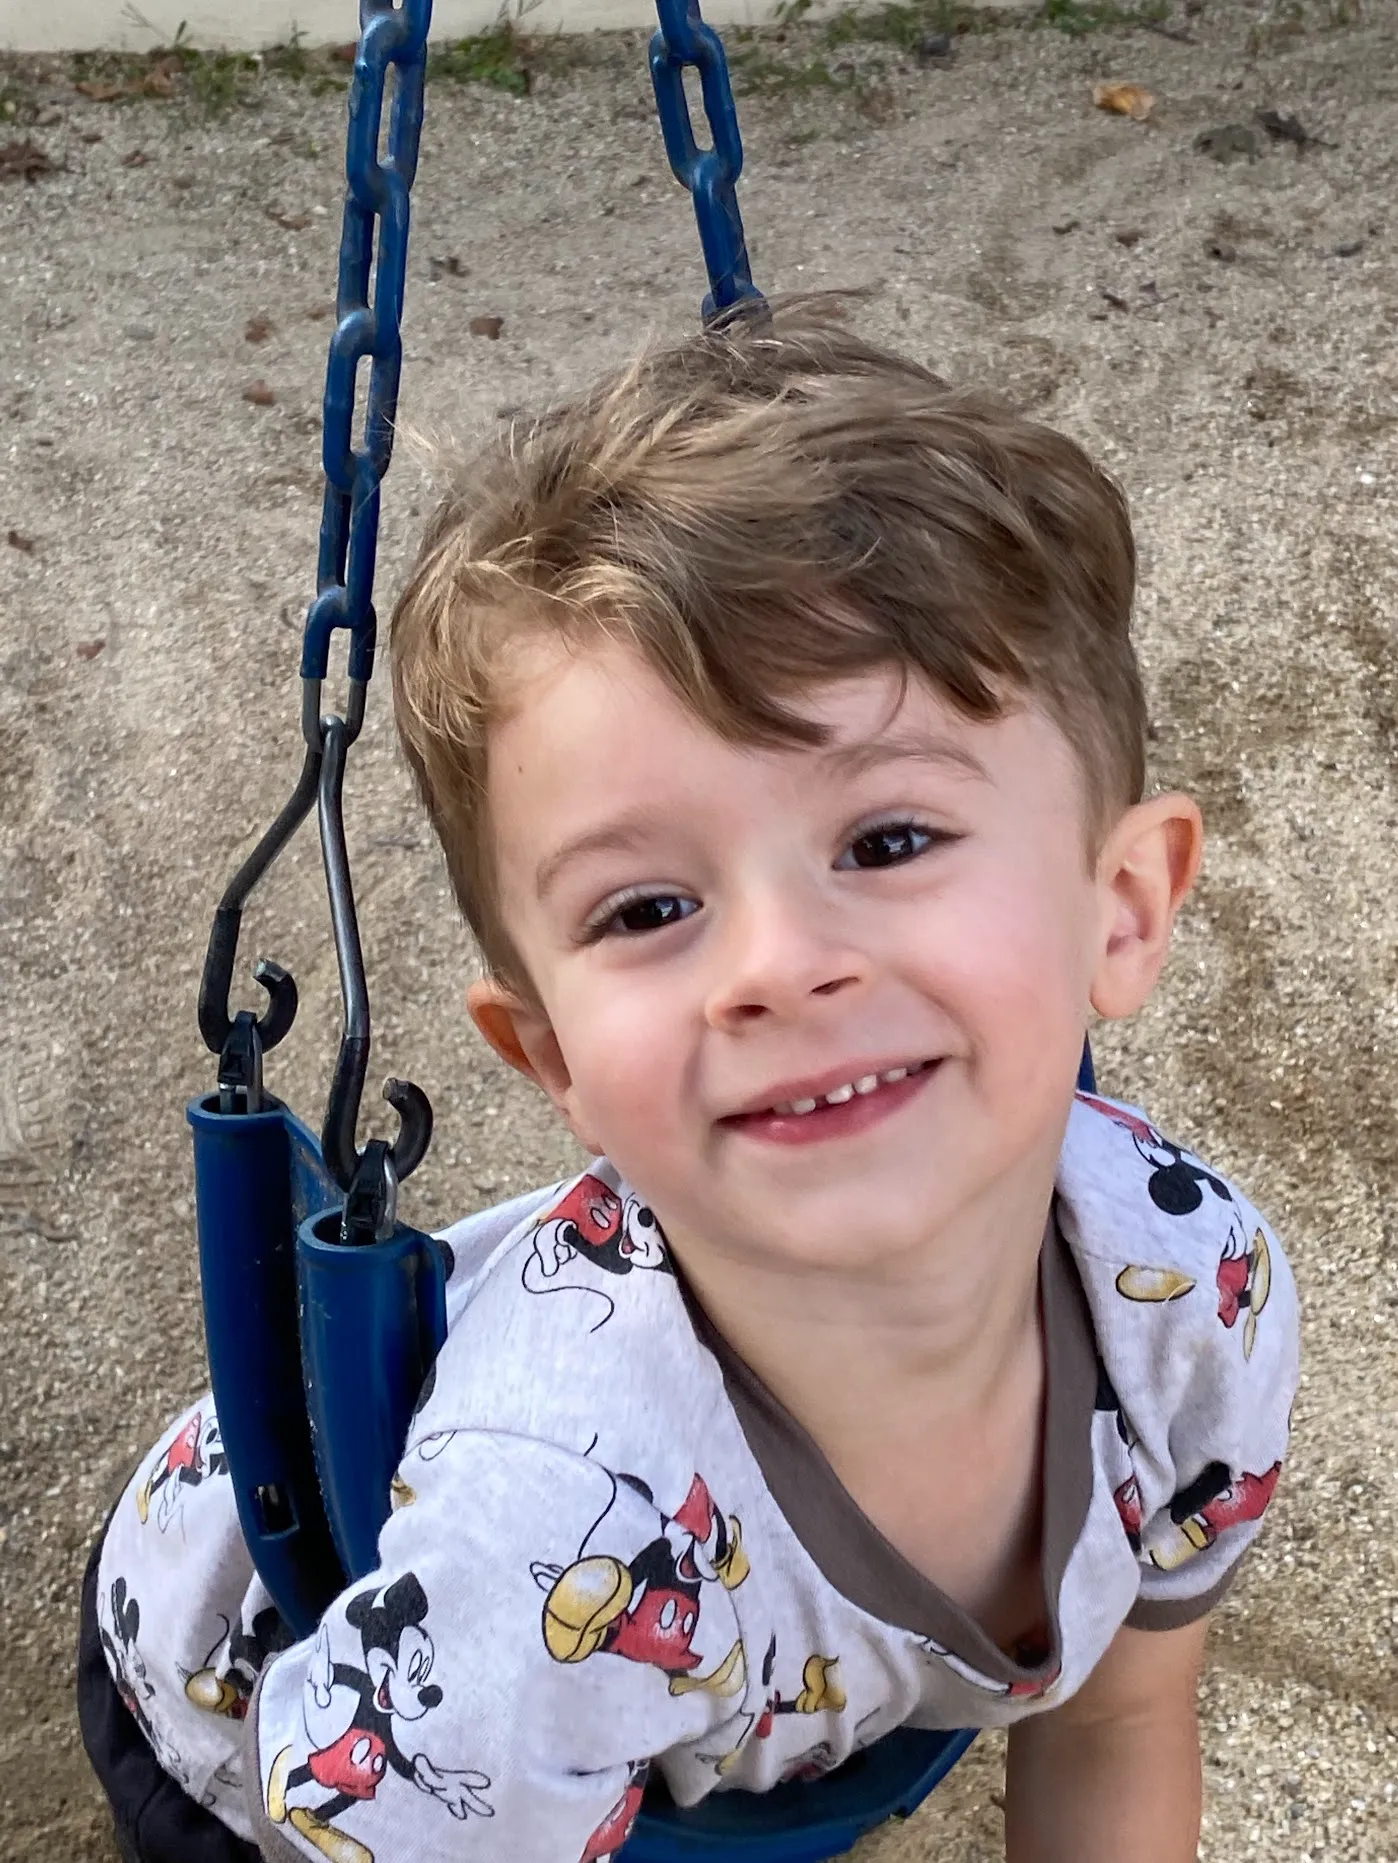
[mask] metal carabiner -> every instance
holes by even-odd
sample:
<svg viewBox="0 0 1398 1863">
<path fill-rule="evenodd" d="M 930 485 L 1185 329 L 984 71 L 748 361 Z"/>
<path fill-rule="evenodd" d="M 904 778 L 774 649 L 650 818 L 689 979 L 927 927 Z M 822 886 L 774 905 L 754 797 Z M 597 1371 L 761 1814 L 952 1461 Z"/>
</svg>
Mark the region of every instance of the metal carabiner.
<svg viewBox="0 0 1398 1863">
<path fill-rule="evenodd" d="M 355 1136 L 368 1067 L 371 1042 L 369 999 L 351 880 L 343 819 L 343 783 L 349 728 L 343 719 L 332 717 L 321 721 L 322 762 L 318 790 L 319 827 L 344 1011 L 344 1026 L 332 1079 L 322 1133 L 322 1153 L 327 1170 L 343 1191 L 351 1192 L 367 1154 L 357 1150 Z M 384 1085 L 383 1096 L 399 1115 L 400 1132 L 385 1155 L 394 1190 L 421 1163 L 431 1139 L 433 1115 L 426 1093 L 409 1081 L 390 1080 Z"/>
<path fill-rule="evenodd" d="M 251 972 L 268 997 L 267 1007 L 257 1018 L 249 1010 L 231 1014 L 230 999 L 243 907 L 254 888 L 288 843 L 316 801 L 323 757 L 319 745 L 307 748 L 300 775 L 290 798 L 226 887 L 213 919 L 201 980 L 198 1002 L 198 1025 L 206 1047 L 220 1056 L 219 1079 L 221 1111 L 236 1112 L 239 1093 L 247 1112 L 261 1111 L 261 1057 L 287 1036 L 298 1009 L 298 992 L 292 975 L 275 963 L 260 959 Z"/>
</svg>

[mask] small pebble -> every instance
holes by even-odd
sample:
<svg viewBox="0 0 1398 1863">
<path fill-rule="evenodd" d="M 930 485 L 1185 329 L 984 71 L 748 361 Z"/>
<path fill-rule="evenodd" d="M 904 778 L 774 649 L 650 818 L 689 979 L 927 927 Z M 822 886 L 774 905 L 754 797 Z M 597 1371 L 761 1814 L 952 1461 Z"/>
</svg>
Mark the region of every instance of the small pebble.
<svg viewBox="0 0 1398 1863">
<path fill-rule="evenodd" d="M 933 32 L 923 35 L 916 44 L 916 56 L 920 64 L 946 67 L 954 62 L 956 53 L 955 43 L 949 32 Z"/>
</svg>

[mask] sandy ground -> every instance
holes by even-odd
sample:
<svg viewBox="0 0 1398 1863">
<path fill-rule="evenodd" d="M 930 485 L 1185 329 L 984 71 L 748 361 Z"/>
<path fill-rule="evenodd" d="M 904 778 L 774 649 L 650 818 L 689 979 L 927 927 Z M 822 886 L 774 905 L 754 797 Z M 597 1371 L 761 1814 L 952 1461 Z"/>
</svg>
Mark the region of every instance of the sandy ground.
<svg viewBox="0 0 1398 1863">
<path fill-rule="evenodd" d="M 1103 1080 L 1245 1182 L 1290 1243 L 1304 1296 L 1308 1363 L 1285 1488 L 1246 1581 L 1218 1615 L 1203 1708 L 1208 1858 L 1398 1859 L 1395 1514 L 1395 937 L 1395 491 L 1398 487 L 1398 9 L 1376 0 L 1357 25 L 1280 21 L 1212 0 L 1179 40 L 1140 30 L 1005 29 L 963 40 L 952 68 L 893 64 L 862 105 L 827 92 L 748 99 L 746 206 L 758 279 L 771 288 L 871 281 L 867 326 L 960 377 L 994 383 L 1097 448 L 1130 487 L 1143 546 L 1140 636 L 1150 672 L 1156 774 L 1199 794 L 1213 829 L 1206 875 L 1156 1006 L 1099 1043 Z M 192 1014 L 214 896 L 289 787 L 298 758 L 294 664 L 318 521 L 317 410 L 334 270 L 342 100 L 279 81 L 221 117 L 155 101 L 120 108 L 79 98 L 57 71 L 31 91 L 29 134 L 62 168 L 0 190 L 0 1000 L 0 1243 L 2 1249 L 0 1853 L 41 1863 L 114 1856 L 73 1728 L 71 1643 L 83 1553 L 126 1466 L 203 1378 L 184 1100 L 213 1084 Z M 638 40 L 614 39 L 522 99 L 443 83 L 431 98 L 410 279 L 404 414 L 468 431 L 580 381 L 649 332 L 692 320 L 702 285 L 687 204 L 663 172 Z M 459 1007 L 469 954 L 392 745 L 380 688 L 348 787 L 381 1072 L 410 1070 L 436 1102 L 440 1135 L 406 1205 L 426 1225 L 564 1169 L 566 1145 L 535 1102 L 484 1058 Z M 270 1078 L 316 1124 L 339 1012 L 317 855 L 304 839 L 264 891 L 250 942 L 295 967 L 305 1009 Z M 980 1863 L 999 1854 L 998 1750 L 988 1741 L 911 1824 L 870 1839 L 862 1863 Z M 1225 165 L 1194 148 L 1195 135 L 1267 107 L 1296 112 L 1324 146 L 1271 144 Z M 402 457 L 389 484 L 381 588 L 391 595 L 425 498 L 420 471 Z M 1159 99 L 1144 125 L 1093 109 L 1095 80 L 1138 79 Z M 498 342 L 467 334 L 474 314 L 504 318 Z M 242 398 L 255 377 L 273 387 L 272 406 Z"/>
</svg>

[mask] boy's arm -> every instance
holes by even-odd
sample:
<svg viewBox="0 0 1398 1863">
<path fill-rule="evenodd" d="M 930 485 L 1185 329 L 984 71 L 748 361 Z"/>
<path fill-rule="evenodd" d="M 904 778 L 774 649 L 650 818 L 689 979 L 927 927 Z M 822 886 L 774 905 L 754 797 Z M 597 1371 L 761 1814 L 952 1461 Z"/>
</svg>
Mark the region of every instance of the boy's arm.
<svg viewBox="0 0 1398 1863">
<path fill-rule="evenodd" d="M 1176 1629 L 1144 1632 L 1124 1625 L 1082 1690 L 1062 1707 L 1018 1722 L 1010 1732 L 1006 1798 L 1006 1863 L 1194 1863 L 1199 1839 L 1202 1790 L 1196 1700 L 1207 1618 Z"/>
<path fill-rule="evenodd" d="M 567 1863 L 619 1849 L 639 1802 L 647 1760 L 733 1716 L 732 1687 L 707 1687 L 697 1678 L 742 1669 L 736 1609 L 722 1582 L 665 1585 L 666 1563 L 685 1555 L 685 1533 L 634 1484 L 579 1453 L 504 1432 L 442 1430 L 411 1443 L 399 1469 L 398 1504 L 380 1535 L 380 1566 L 333 1601 L 313 1636 L 272 1657 L 263 1671 L 246 1718 L 242 1771 L 253 1839 L 269 1863 L 461 1863 Z"/>
</svg>

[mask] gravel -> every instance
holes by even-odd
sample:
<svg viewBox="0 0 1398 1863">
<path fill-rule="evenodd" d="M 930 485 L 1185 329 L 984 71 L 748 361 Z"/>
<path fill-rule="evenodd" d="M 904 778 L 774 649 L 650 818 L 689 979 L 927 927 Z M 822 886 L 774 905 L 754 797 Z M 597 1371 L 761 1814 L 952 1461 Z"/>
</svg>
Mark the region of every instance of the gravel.
<svg viewBox="0 0 1398 1863">
<path fill-rule="evenodd" d="M 1203 1709 L 1207 1858 L 1398 1858 L 1395 1476 L 1395 811 L 1398 428 L 1398 81 L 1395 0 L 1370 0 L 1359 23 L 1292 20 L 1213 0 L 1170 36 L 1009 26 L 956 39 L 954 60 L 852 53 L 862 86 L 748 98 L 745 203 L 758 281 L 773 289 L 868 283 L 861 323 L 959 378 L 991 383 L 1088 443 L 1127 484 L 1138 520 L 1155 776 L 1199 795 L 1212 829 L 1206 873 L 1156 1003 L 1098 1044 L 1102 1079 L 1244 1182 L 1289 1243 L 1305 1302 L 1306 1362 L 1293 1457 L 1266 1535 L 1214 1629 Z M 114 1857 L 73 1726 L 71 1646 L 83 1554 L 131 1460 L 203 1378 L 184 1101 L 213 1082 L 192 1013 L 210 911 L 223 880 L 289 791 L 299 756 L 295 660 L 318 528 L 317 411 L 334 275 L 343 98 L 276 78 L 221 116 L 154 99 L 107 105 L 78 96 L 61 69 L 25 68 L 35 112 L 0 135 L 36 144 L 0 182 L 0 906 L 0 1337 L 8 1362 L 0 1400 L 1 1824 L 5 1857 L 55 1863 Z M 441 83 L 432 93 L 416 204 L 402 412 L 420 431 L 471 436 L 695 317 L 702 285 L 689 207 L 663 170 L 638 37 L 597 40 L 522 98 Z M 381 1071 L 412 1072 L 437 1105 L 440 1137 L 404 1202 L 430 1225 L 567 1168 L 567 1145 L 542 1107 L 481 1052 L 460 1005 L 471 963 L 429 835 L 415 813 L 377 686 L 347 789 Z M 304 1012 L 268 1070 L 274 1088 L 317 1120 L 339 1015 L 322 880 L 309 838 L 284 860 L 249 917 L 248 943 L 296 970 Z M 999 1854 L 998 1749 L 985 1741 L 915 1819 L 867 1841 L 863 1863 L 983 1863 Z M 402 446 L 388 487 L 380 578 L 386 607 L 429 496 L 420 450 Z M 1297 117 L 1317 143 L 1273 141 L 1218 163 L 1195 140 L 1265 109 Z M 1092 108 L 1098 82 L 1138 81 L 1157 99 L 1144 123 Z"/>
</svg>

